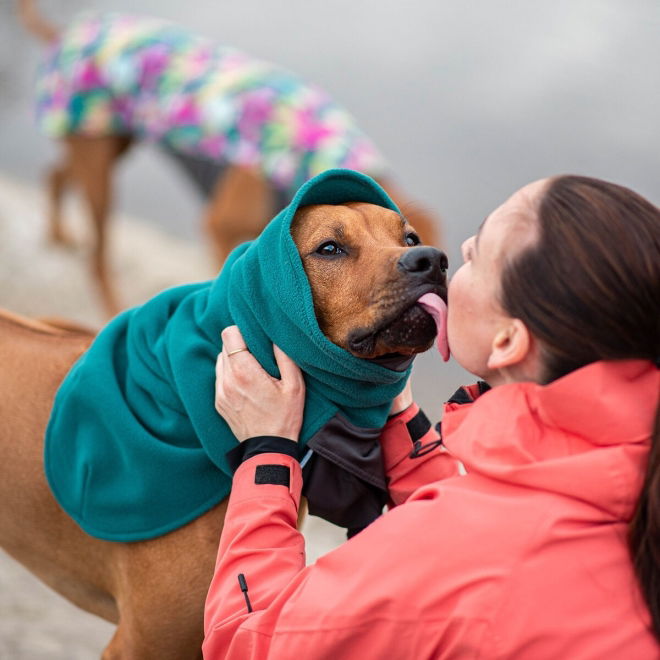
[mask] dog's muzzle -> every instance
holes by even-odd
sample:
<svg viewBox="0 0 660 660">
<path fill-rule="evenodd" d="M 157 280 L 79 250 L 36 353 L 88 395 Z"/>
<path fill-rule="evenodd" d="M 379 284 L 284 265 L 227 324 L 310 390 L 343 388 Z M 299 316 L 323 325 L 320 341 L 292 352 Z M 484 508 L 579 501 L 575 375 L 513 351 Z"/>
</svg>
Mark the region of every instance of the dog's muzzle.
<svg viewBox="0 0 660 660">
<path fill-rule="evenodd" d="M 407 354 L 411 351 L 415 352 L 428 349 L 437 333 L 436 320 L 428 313 L 428 309 L 416 303 L 427 294 L 432 294 L 446 303 L 448 259 L 442 251 L 430 246 L 417 246 L 404 251 L 396 264 L 401 277 L 402 288 L 398 304 L 383 317 L 375 327 L 355 329 L 349 337 L 349 345 L 354 354 L 371 357 L 378 341 L 383 345 L 392 347 L 394 351 L 402 350 Z"/>
<path fill-rule="evenodd" d="M 403 253 L 397 264 L 397 268 L 408 276 L 413 278 L 421 283 L 425 283 L 434 284 L 442 286 L 446 285 L 446 274 L 448 266 L 448 260 L 445 253 L 431 246 L 420 246 L 410 248 Z"/>
</svg>

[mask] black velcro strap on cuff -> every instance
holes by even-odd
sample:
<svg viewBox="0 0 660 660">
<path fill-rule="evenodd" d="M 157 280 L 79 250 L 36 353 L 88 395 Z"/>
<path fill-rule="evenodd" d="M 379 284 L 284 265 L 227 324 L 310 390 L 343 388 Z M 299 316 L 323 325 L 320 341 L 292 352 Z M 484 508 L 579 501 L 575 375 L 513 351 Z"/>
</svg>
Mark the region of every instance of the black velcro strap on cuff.
<svg viewBox="0 0 660 660">
<path fill-rule="evenodd" d="M 423 411 L 420 409 L 414 417 L 406 423 L 407 428 L 413 442 L 414 443 L 423 437 L 431 428 L 431 423 Z"/>
<path fill-rule="evenodd" d="M 288 466 L 266 464 L 268 465 L 257 465 L 255 473 L 255 484 L 266 484 L 286 486 L 288 488 L 290 484 L 290 471 Z"/>
<path fill-rule="evenodd" d="M 298 460 L 299 454 L 299 445 L 295 441 L 288 439 L 275 436 L 257 436 L 246 440 L 225 454 L 230 468 L 234 473 L 243 462 L 254 456 L 265 453 L 279 453 L 287 455 Z"/>
</svg>

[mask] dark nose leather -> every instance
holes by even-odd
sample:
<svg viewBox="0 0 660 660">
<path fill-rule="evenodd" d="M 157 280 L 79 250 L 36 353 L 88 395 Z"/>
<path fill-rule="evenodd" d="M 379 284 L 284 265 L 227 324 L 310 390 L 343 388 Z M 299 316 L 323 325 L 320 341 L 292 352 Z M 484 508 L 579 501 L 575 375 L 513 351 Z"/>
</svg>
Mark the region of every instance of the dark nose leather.
<svg viewBox="0 0 660 660">
<path fill-rule="evenodd" d="M 448 265 L 448 260 L 444 252 L 430 246 L 420 246 L 418 247 L 413 247 L 405 251 L 400 258 L 397 265 L 399 269 L 409 275 L 422 281 L 427 281 L 431 283 L 444 283 L 446 276 L 446 272 Z"/>
</svg>

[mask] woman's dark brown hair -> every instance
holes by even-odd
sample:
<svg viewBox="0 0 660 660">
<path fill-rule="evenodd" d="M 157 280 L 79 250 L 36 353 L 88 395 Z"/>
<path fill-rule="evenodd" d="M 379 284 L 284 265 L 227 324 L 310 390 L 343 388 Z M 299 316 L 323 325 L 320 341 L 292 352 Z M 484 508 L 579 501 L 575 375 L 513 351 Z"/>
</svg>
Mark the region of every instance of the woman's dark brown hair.
<svg viewBox="0 0 660 660">
<path fill-rule="evenodd" d="M 539 342 L 544 372 L 544 382 L 549 382 L 594 361 L 639 358 L 651 360 L 658 366 L 660 355 L 660 209 L 627 188 L 596 179 L 576 176 L 561 176 L 550 180 L 538 206 L 539 239 L 515 256 L 505 266 L 502 278 L 501 301 L 504 308 L 511 316 L 522 319 Z M 630 527 L 629 544 L 634 567 L 651 614 L 653 631 L 660 641 L 660 411 L 658 407 L 651 442 L 651 449 L 645 480 Z"/>
</svg>

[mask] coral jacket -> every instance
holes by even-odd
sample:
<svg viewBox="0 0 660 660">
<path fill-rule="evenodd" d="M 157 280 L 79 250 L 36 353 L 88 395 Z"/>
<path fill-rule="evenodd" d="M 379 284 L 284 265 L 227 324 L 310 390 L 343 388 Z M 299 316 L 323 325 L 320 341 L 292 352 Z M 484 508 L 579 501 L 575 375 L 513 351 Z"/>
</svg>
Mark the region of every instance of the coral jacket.
<svg viewBox="0 0 660 660">
<path fill-rule="evenodd" d="M 443 421 L 443 438 L 449 454 L 440 448 L 417 459 L 410 458 L 410 440 L 405 423 L 417 413 L 415 406 L 387 424 L 381 440 L 394 503 L 400 503 L 352 539 L 305 568 L 304 539 L 295 527 L 302 479 L 298 463 L 290 457 L 277 453 L 253 456 L 237 469 L 219 549 L 217 567 L 206 602 L 204 656 L 208 659 L 361 658 L 446 658 L 611 660 L 660 658 L 660 647 L 649 631 L 650 618 L 636 583 L 626 545 L 627 529 L 643 479 L 660 387 L 660 371 L 646 361 L 594 363 L 546 386 L 529 383 L 506 384 L 483 394 L 473 404 L 447 404 Z M 263 464 L 289 467 L 289 485 L 255 484 L 255 471 Z M 252 612 L 239 585 L 238 574 L 245 575 Z M 456 476 L 456 458 L 464 463 L 468 475 Z"/>
</svg>

